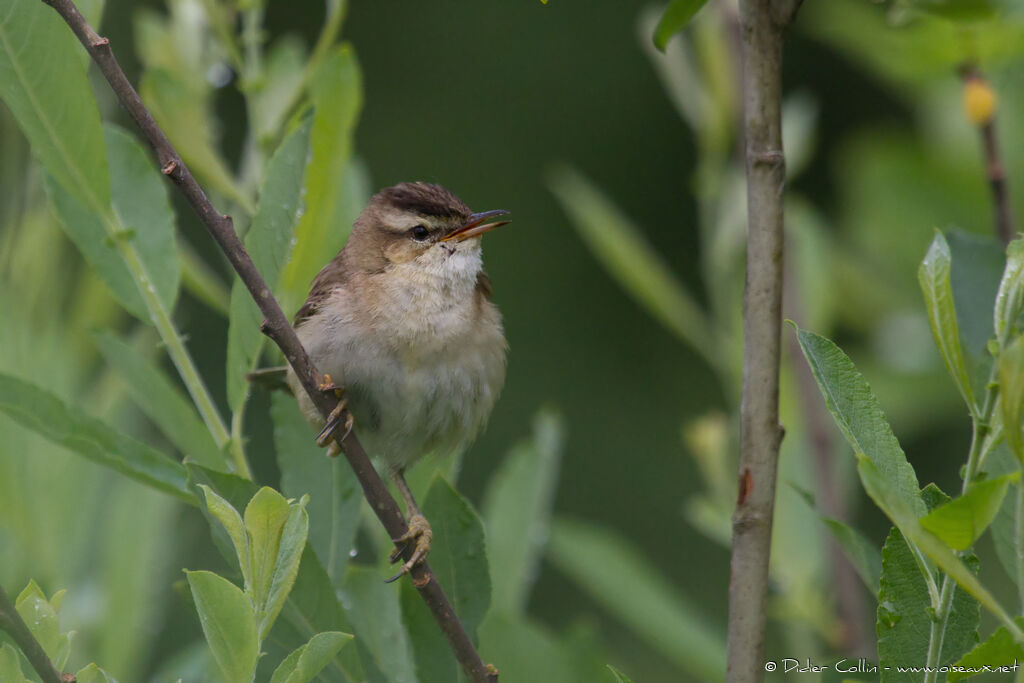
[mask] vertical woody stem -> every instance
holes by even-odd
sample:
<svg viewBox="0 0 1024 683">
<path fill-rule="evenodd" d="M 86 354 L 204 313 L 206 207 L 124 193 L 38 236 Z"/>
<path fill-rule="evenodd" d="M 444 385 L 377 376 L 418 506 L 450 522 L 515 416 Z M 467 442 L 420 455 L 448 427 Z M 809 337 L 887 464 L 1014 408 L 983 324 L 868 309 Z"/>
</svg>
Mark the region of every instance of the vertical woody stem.
<svg viewBox="0 0 1024 683">
<path fill-rule="evenodd" d="M 783 269 L 783 196 L 785 168 L 781 134 L 781 71 L 783 31 L 793 17 L 800 2 L 774 0 L 740 0 L 744 82 L 744 114 L 748 210 L 747 269 L 744 308 L 744 346 L 740 416 L 741 421 L 738 500 L 734 515 L 729 602 L 727 682 L 747 683 L 763 680 L 765 612 L 773 511 L 779 449 L 783 433 L 778 417 Z"/>
</svg>

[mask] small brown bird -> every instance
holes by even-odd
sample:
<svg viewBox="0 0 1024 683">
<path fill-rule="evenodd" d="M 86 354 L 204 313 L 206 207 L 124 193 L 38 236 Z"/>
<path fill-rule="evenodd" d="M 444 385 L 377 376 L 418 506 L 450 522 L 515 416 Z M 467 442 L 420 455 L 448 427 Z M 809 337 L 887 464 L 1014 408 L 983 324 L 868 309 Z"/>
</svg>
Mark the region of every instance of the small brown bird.
<svg viewBox="0 0 1024 683">
<path fill-rule="evenodd" d="M 491 283 L 482 266 L 480 235 L 509 221 L 485 222 L 490 218 L 508 213 L 502 210 L 473 213 L 455 194 L 438 185 L 419 182 L 398 184 L 374 195 L 356 222 L 345 247 L 318 274 L 294 322 L 299 337 L 317 368 L 326 375 L 324 388 L 343 387 L 343 401 L 352 415 L 350 424 L 369 453 L 383 462 L 405 501 L 409 532 L 395 542 L 416 544 L 414 552 L 393 581 L 423 560 L 429 550 L 432 533 L 404 479 L 404 470 L 429 452 L 446 453 L 465 447 L 484 426 L 504 381 L 507 348 L 499 311 L 491 299 Z M 309 421 L 324 428 L 317 440 L 324 446 L 344 420 L 338 410 L 326 425 L 289 368 L 288 381 Z M 404 545 L 391 554 L 392 563 L 398 560 Z"/>
</svg>

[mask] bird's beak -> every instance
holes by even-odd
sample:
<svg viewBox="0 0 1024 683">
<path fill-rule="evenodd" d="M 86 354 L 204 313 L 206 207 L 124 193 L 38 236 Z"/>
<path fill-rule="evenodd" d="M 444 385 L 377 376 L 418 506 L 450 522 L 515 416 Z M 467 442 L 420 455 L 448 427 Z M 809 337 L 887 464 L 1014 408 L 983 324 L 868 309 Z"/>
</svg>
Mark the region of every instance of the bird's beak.
<svg viewBox="0 0 1024 683">
<path fill-rule="evenodd" d="M 459 241 L 480 235 L 493 229 L 508 224 L 508 220 L 486 223 L 487 219 L 497 216 L 506 215 L 510 212 L 503 210 L 491 210 L 472 214 L 469 218 L 468 222 L 444 237 L 439 241 L 444 241 L 455 240 Z"/>
</svg>

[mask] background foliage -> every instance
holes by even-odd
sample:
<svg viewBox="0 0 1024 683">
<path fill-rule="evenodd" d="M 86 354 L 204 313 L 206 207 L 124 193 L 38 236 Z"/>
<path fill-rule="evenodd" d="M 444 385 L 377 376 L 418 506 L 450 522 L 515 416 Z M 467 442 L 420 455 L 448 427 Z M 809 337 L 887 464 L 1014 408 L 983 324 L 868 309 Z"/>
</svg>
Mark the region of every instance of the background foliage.
<svg viewBox="0 0 1024 683">
<path fill-rule="evenodd" d="M 516 223 L 488 238 L 486 259 L 512 348 L 507 385 L 487 432 L 460 462 L 434 461 L 418 466 L 414 484 L 435 527 L 441 519 L 474 549 L 485 532 L 488 563 L 465 594 L 448 589 L 505 680 L 615 681 L 609 662 L 638 681 L 717 680 L 723 670 L 728 521 L 733 500 L 744 199 L 736 133 L 739 116 L 734 6 L 712 1 L 660 55 L 650 41 L 661 10 L 632 3 L 405 3 L 400 14 L 383 2 L 321 5 L 107 0 L 101 25 L 146 101 L 220 206 L 231 209 L 259 263 L 293 311 L 315 270 L 344 242 L 345 231 L 370 190 L 412 178 L 442 182 L 478 209 L 509 208 Z M 161 243 L 143 244 L 77 218 L 67 186 L 112 195 L 117 217 L 133 226 L 101 168 L 85 172 L 89 185 L 66 183 L 37 147 L 35 161 L 11 108 L 0 110 L 0 371 L 46 389 L 72 410 L 104 421 L 159 452 L 193 459 L 184 498 L 206 483 L 242 512 L 258 487 L 201 470 L 236 463 L 243 444 L 255 479 L 297 499 L 309 492 L 310 545 L 341 597 L 332 627 L 358 635 L 338 653 L 339 666 L 385 680 L 451 680 L 454 669 L 409 587 L 383 587 L 379 529 L 354 522 L 360 499 L 341 462 L 324 463 L 290 401 L 247 390 L 239 374 L 259 353 L 251 311 L 190 212 L 157 184 L 142 209 L 162 211 Z M 1024 180 L 1024 139 L 1016 122 L 1024 111 L 1024 15 L 1010 3 L 954 23 L 906 1 L 808 0 L 788 40 L 786 138 L 791 184 L 788 318 L 838 341 L 867 377 L 921 482 L 954 491 L 971 425 L 934 345 L 915 275 L 937 226 L 990 237 L 992 220 L 977 132 L 963 116 L 958 65 L 975 59 L 998 92 L 1001 140 L 1012 191 Z M 45 597 L 65 588 L 60 626 L 75 632 L 68 669 L 94 661 L 120 680 L 207 680 L 214 668 L 181 569 L 210 570 L 236 579 L 231 541 L 202 515 L 202 497 L 189 506 L 86 460 L 10 418 L 0 418 L 0 581 L 11 592 L 34 578 Z M 830 469 L 814 459 L 818 397 L 803 390 L 795 338 L 784 377 L 784 441 L 768 653 L 772 658 L 854 656 L 874 645 L 849 622 L 874 631 L 874 598 L 863 591 L 859 618 L 836 600 L 830 540 L 800 491 L 808 491 L 825 513 L 856 524 L 879 549 L 890 527 L 853 484 L 855 461 L 826 422 Z M 168 268 L 173 238 L 180 267 L 156 277 L 156 298 L 184 339 L 221 418 L 194 411 L 155 331 L 127 273 L 97 267 L 86 246 L 107 240 L 149 251 L 151 268 Z M 145 186 L 144 154 L 121 129 L 109 125 L 82 143 L 140 162 L 131 180 Z M 1014 592 L 986 536 L 978 548 L 983 581 L 1008 601 Z M 310 637 L 287 632 L 287 607 L 258 674 L 265 679 L 290 649 Z M 949 238 L 972 258 L 952 261 L 954 270 L 985 266 L 988 252 L 969 236 Z M 285 134 L 313 151 L 303 175 L 278 147 Z M 36 431 L 69 422 L 52 404 L 37 396 Z M 103 120 L 128 125 L 104 86 L 95 89 Z M 298 247 L 286 264 L 281 242 L 256 243 L 282 233 L 294 221 Z M 12 380 L 4 387 L 6 407 L 28 405 L 28 391 Z M 963 329 L 978 329 L 966 316 L 991 321 L 991 310 L 957 304 Z M 296 598 L 326 589 L 300 573 Z M 457 548 L 431 556 L 442 577 L 447 557 L 466 561 Z M 966 339 L 966 352 L 980 355 L 989 333 Z M 877 558 L 866 551 L 861 573 L 877 576 Z M 344 47 L 322 41 L 341 21 Z M 47 65 L 85 59 L 70 48 Z M 97 24 L 101 4 L 81 3 Z"/>
</svg>

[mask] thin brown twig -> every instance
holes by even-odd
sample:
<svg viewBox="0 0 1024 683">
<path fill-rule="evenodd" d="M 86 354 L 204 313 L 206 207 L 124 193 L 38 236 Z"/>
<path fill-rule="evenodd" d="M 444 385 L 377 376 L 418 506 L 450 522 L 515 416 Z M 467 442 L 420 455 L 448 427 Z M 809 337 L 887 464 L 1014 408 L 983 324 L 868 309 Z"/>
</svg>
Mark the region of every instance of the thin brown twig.
<svg viewBox="0 0 1024 683">
<path fill-rule="evenodd" d="M 1 586 L 0 588 L 0 630 L 7 632 L 21 650 L 40 677 L 43 683 L 64 683 L 67 679 L 62 676 L 17 611 L 15 606 Z"/>
<path fill-rule="evenodd" d="M 769 583 L 768 572 L 779 449 L 784 432 L 779 422 L 779 380 L 783 270 L 783 196 L 785 169 L 781 132 L 781 70 L 783 33 L 799 6 L 799 0 L 740 0 L 741 20 L 748 220 L 746 289 L 744 304 L 744 342 L 740 418 L 739 493 L 733 523 L 729 609 L 727 682 L 748 683 L 763 680 L 765 608 Z"/>
<path fill-rule="evenodd" d="M 41 0 L 57 11 L 85 47 L 110 85 L 122 106 L 137 124 L 156 155 L 161 169 L 180 189 L 247 288 L 265 317 L 263 332 L 279 347 L 314 404 L 325 419 L 337 406 L 339 399 L 318 389 L 321 376 L 315 368 L 278 303 L 252 261 L 234 230 L 231 218 L 217 211 L 144 105 L 114 56 L 108 39 L 99 36 L 85 20 L 72 0 Z M 496 670 L 484 663 L 457 616 L 447 596 L 425 561 L 411 570 L 411 580 L 447 639 L 452 650 L 471 681 L 482 683 L 495 683 L 498 678 Z M 392 538 L 399 538 L 409 529 L 399 507 L 374 468 L 355 434 L 350 432 L 336 440 L 360 482 L 369 505 Z M 408 547 L 403 556 L 407 556 L 413 550 Z"/>
</svg>

